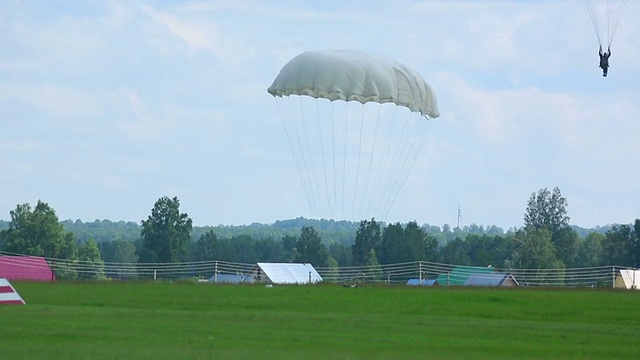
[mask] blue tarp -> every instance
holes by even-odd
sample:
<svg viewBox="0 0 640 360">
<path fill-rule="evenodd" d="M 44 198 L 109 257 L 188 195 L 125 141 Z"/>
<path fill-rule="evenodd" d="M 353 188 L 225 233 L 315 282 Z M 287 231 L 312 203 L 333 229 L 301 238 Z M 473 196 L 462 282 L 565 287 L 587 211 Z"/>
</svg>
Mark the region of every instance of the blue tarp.
<svg viewBox="0 0 640 360">
<path fill-rule="evenodd" d="M 406 285 L 413 286 L 432 286 L 436 284 L 436 282 L 435 280 L 423 279 L 422 280 L 418 279 L 409 279 L 406 284 Z"/>
<path fill-rule="evenodd" d="M 465 286 L 502 286 L 505 282 L 511 278 L 510 275 L 503 273 L 477 273 L 471 275 L 464 283 Z M 513 284 L 517 285 L 517 281 L 513 280 Z"/>
<path fill-rule="evenodd" d="M 209 279 L 210 282 L 221 283 L 237 284 L 244 283 L 252 283 L 256 280 L 251 276 L 232 274 L 219 274 L 216 276 L 214 276 Z"/>
</svg>

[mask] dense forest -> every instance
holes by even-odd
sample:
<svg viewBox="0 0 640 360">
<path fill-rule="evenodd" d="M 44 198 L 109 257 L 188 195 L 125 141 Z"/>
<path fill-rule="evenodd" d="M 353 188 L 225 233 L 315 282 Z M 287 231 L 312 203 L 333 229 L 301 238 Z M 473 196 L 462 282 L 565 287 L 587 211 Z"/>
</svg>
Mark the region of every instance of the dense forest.
<svg viewBox="0 0 640 360">
<path fill-rule="evenodd" d="M 193 241 L 197 241 L 204 234 L 211 231 L 219 238 L 231 238 L 239 236 L 249 236 L 255 239 L 280 239 L 286 235 L 298 235 L 303 226 L 310 226 L 315 228 L 321 236 L 323 243 L 328 244 L 336 242 L 345 245 L 353 245 L 359 222 L 310 219 L 300 217 L 295 219 L 279 220 L 271 224 L 255 223 L 247 225 L 194 226 L 191 233 Z M 140 222 L 126 221 L 114 221 L 106 219 L 89 222 L 67 219 L 59 222 L 66 231 L 73 233 L 77 241 L 82 243 L 89 239 L 93 239 L 98 243 L 108 242 L 119 239 L 134 242 L 140 239 L 141 226 Z M 486 226 L 473 224 L 456 227 L 452 227 L 446 223 L 440 226 L 427 224 L 420 224 L 424 231 L 436 238 L 441 246 L 457 238 L 465 238 L 469 235 L 503 235 L 515 233 L 518 229 L 512 228 L 505 230 L 495 225 Z M 610 224 L 603 226 L 597 226 L 593 228 L 585 228 L 575 225 L 570 226 L 582 239 L 591 233 L 604 234 L 611 229 L 621 224 Z M 0 220 L 0 230 L 9 228 L 10 221 Z M 384 226 L 384 222 L 379 222 Z"/>
<path fill-rule="evenodd" d="M 49 205 L 41 201 L 33 208 L 28 204 L 19 205 L 10 211 L 11 221 L 0 221 L 0 250 L 5 254 L 24 254 L 66 259 L 96 265 L 98 269 L 90 278 L 104 278 L 105 274 L 100 272 L 100 263 L 164 263 L 220 260 L 239 263 L 272 262 L 309 262 L 318 267 L 342 267 L 424 261 L 461 265 L 486 266 L 508 269 L 554 269 L 614 265 L 636 267 L 640 265 L 640 219 L 632 223 L 586 229 L 570 225 L 566 201 L 557 187 L 551 191 L 545 188 L 532 193 L 525 209 L 522 228 L 505 230 L 499 227 L 472 225 L 452 228 L 446 224 L 440 226 L 411 222 L 386 224 L 373 219 L 356 222 L 306 219 L 302 218 L 278 221 L 272 224 L 254 224 L 242 226 L 216 226 L 194 227 L 188 214 L 180 212 L 178 198 L 161 197 L 155 204 L 148 218 L 139 222 L 97 220 L 90 222 L 59 220 Z M 74 273 L 65 275 L 74 279 Z"/>
</svg>

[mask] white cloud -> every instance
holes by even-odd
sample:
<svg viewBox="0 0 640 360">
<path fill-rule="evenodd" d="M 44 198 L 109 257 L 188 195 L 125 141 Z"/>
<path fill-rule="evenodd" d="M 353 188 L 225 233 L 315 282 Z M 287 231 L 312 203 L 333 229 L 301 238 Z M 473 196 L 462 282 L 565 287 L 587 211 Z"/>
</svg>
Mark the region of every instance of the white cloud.
<svg viewBox="0 0 640 360">
<path fill-rule="evenodd" d="M 42 114 L 53 121 L 57 119 L 82 118 L 94 118 L 100 115 L 102 111 L 101 103 L 94 96 L 79 89 L 62 86 L 50 85 L 45 84 L 41 85 L 32 85 L 23 83 L 0 85 L 0 93 L 7 103 L 14 103 L 10 106 L 22 106 L 30 108 Z"/>
</svg>

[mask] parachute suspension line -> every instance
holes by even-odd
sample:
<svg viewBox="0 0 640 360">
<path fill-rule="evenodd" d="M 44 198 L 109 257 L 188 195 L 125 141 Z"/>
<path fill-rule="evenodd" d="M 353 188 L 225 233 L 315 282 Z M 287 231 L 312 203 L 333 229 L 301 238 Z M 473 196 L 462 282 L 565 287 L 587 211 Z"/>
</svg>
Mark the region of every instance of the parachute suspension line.
<svg viewBox="0 0 640 360">
<path fill-rule="evenodd" d="M 592 22 L 593 27 L 596 34 L 597 39 L 600 46 L 602 46 L 602 42 L 600 38 L 600 32 L 598 28 L 598 15 L 597 10 L 593 9 L 593 5 L 590 0 L 586 0 L 587 9 L 588 9 Z"/>
<path fill-rule="evenodd" d="M 372 207 L 370 211 L 378 213 L 379 209 L 384 207 L 383 203 L 384 193 L 388 190 L 390 181 L 393 176 L 389 167 L 393 160 L 392 151 L 392 147 L 394 134 L 397 123 L 397 112 L 393 112 L 393 117 L 388 126 L 385 130 L 387 131 L 383 135 L 383 143 L 381 148 L 382 152 L 377 165 L 378 169 L 376 176 L 376 186 L 373 193 L 378 194 L 374 200 L 370 203 Z"/>
<path fill-rule="evenodd" d="M 311 200 L 310 204 L 312 213 L 318 211 L 318 193 L 314 181 L 313 168 L 312 159 L 309 157 L 314 153 L 310 150 L 312 146 L 309 142 L 309 133 L 307 130 L 307 121 L 309 121 L 305 113 L 303 103 L 304 99 L 302 96 L 298 96 L 298 102 L 300 115 L 299 116 L 300 121 L 298 126 L 296 126 L 296 139 L 298 142 L 298 147 L 302 164 L 302 172 L 308 193 Z M 296 119 L 295 117 L 291 119 L 294 124 Z"/>
<path fill-rule="evenodd" d="M 372 178 L 372 172 L 374 161 L 378 147 L 378 132 L 380 125 L 382 109 L 382 104 L 377 103 L 377 112 L 373 136 L 372 139 L 371 147 L 368 166 L 367 173 L 365 177 L 365 183 L 363 191 L 363 195 L 361 203 L 358 210 L 360 214 L 364 214 L 364 209 L 363 209 L 365 202 L 372 203 L 369 199 L 373 197 L 373 193 L 369 191 L 370 185 L 370 181 Z M 383 219 L 377 219 L 380 220 L 385 220 Z"/>
<path fill-rule="evenodd" d="M 309 163 L 306 154 L 309 147 L 309 143 L 307 133 L 306 119 L 305 116 L 302 96 L 298 96 L 298 105 L 300 122 L 300 126 L 295 126 L 296 132 L 295 132 L 302 168 L 302 174 L 304 183 L 307 184 L 307 191 L 311 200 L 310 204 L 312 213 L 318 207 L 315 200 L 316 194 L 313 184 L 310 180 L 312 179 L 312 175 L 310 174 Z M 292 125 L 296 120 L 292 121 Z M 304 145 L 304 144 L 306 144 L 306 150 Z"/>
<path fill-rule="evenodd" d="M 311 201 L 311 211 L 314 213 L 322 212 L 322 190 L 318 168 L 316 165 L 318 154 L 317 148 L 318 144 L 313 140 L 319 138 L 312 133 L 313 125 L 313 109 L 302 102 L 313 101 L 312 98 L 305 96 L 299 96 L 300 116 L 299 116 L 301 128 L 300 130 L 301 134 L 297 137 L 300 142 L 300 152 L 302 155 L 302 159 L 305 178 L 309 190 Z"/>
<path fill-rule="evenodd" d="M 358 153 L 354 185 L 352 207 L 354 214 L 360 217 L 359 211 L 356 211 L 356 201 L 358 193 L 358 186 L 360 170 L 361 156 L 363 149 L 362 145 L 363 135 L 364 122 L 365 118 L 365 108 L 364 104 L 361 108 L 360 126 L 359 135 Z"/>
<path fill-rule="evenodd" d="M 345 202 L 346 176 L 347 151 L 348 139 L 348 127 L 349 123 L 348 108 L 348 102 L 345 102 L 345 108 L 344 131 L 344 142 L 343 163 L 342 176 L 342 180 L 341 211 L 341 216 L 343 220 L 345 217 L 345 213 L 344 208 Z"/>
<path fill-rule="evenodd" d="M 331 102 L 331 120 L 332 134 L 331 138 L 332 144 L 332 164 L 333 170 L 332 174 L 333 184 L 333 204 L 337 204 L 338 200 L 337 199 L 337 194 L 336 171 L 336 130 L 335 125 L 334 102 Z"/>
<path fill-rule="evenodd" d="M 330 210 L 330 201 L 328 183 L 328 179 L 326 162 L 325 153 L 325 138 L 323 130 L 322 122 L 320 118 L 319 101 L 315 101 L 316 117 L 316 122 L 318 129 L 319 136 L 320 142 L 320 149 L 324 179 L 324 188 L 326 196 L 324 196 L 328 207 Z M 321 201 L 324 199 L 318 199 Z"/>
<path fill-rule="evenodd" d="M 627 0 L 585 0 L 586 4 L 599 45 L 606 49 L 611 46 L 626 4 Z"/>
<path fill-rule="evenodd" d="M 407 158 L 408 162 L 408 167 L 404 173 L 404 177 L 402 178 L 397 191 L 391 200 L 391 202 L 388 207 L 384 217 L 386 217 L 393 206 L 400 192 L 407 180 L 412 171 L 423 148 L 426 141 L 427 137 L 426 125 L 418 123 L 415 128 L 420 131 L 413 132 L 413 134 L 419 136 L 418 141 L 412 142 Z M 418 122 L 426 120 L 421 118 L 414 120 Z"/>
<path fill-rule="evenodd" d="M 625 7 L 627 0 L 623 0 L 621 6 L 615 9 L 608 3 L 609 7 L 608 10 L 610 13 L 610 22 L 608 32 L 608 48 L 612 45 L 615 34 L 617 30 L 618 25 Z"/>
<path fill-rule="evenodd" d="M 369 207 L 368 212 L 376 213 L 380 213 L 379 209 L 384 208 L 383 195 L 389 188 L 394 175 L 390 169 L 394 160 L 394 145 L 398 145 L 398 141 L 394 141 L 395 133 L 396 131 L 398 111 L 392 111 L 392 115 L 388 122 L 388 125 L 382 135 L 382 143 L 380 147 L 381 152 L 379 157 L 376 160 L 376 173 L 374 174 L 375 180 L 372 194 L 378 194 L 375 199 L 369 202 Z"/>
<path fill-rule="evenodd" d="M 397 137 L 408 140 L 399 142 L 399 146 L 394 149 L 395 151 L 393 155 L 394 161 L 390 164 L 391 168 L 388 172 L 389 176 L 388 183 L 389 188 L 383 200 L 383 207 L 379 210 L 385 213 L 389 211 L 392 202 L 399 192 L 401 187 L 400 180 L 404 177 L 404 173 L 407 166 L 408 157 L 409 157 L 408 149 L 413 141 L 408 141 L 416 134 L 412 134 L 410 130 L 411 119 L 412 112 L 409 111 L 404 119 L 401 123 Z"/>
<path fill-rule="evenodd" d="M 288 140 L 290 150 L 294 159 L 294 163 L 307 200 L 307 204 L 313 204 L 309 192 L 309 185 L 304 176 L 300 157 L 295 149 L 295 144 L 300 145 L 299 139 L 295 135 L 294 130 L 290 128 L 295 122 L 295 117 L 292 113 L 291 105 L 292 103 L 292 99 L 288 97 L 288 101 L 280 97 L 275 97 L 278 110 L 281 116 L 281 120 Z M 280 104 L 281 101 L 284 104 Z M 286 106 L 288 103 L 289 107 Z"/>
</svg>

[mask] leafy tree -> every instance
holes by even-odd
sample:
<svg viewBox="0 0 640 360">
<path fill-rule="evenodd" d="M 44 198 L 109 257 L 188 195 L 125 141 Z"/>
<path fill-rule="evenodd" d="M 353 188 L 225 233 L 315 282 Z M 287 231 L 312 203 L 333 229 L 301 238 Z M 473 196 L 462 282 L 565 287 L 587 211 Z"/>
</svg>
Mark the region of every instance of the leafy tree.
<svg viewBox="0 0 640 360">
<path fill-rule="evenodd" d="M 136 268 L 130 264 L 136 263 L 138 260 L 136 253 L 136 247 L 134 242 L 119 238 L 112 241 L 106 241 L 98 244 L 101 251 L 101 258 L 106 262 L 124 264 L 111 271 L 106 271 L 106 276 L 118 279 L 137 279 Z"/>
<path fill-rule="evenodd" d="M 640 219 L 636 219 L 634 223 L 634 237 L 631 243 L 631 260 L 634 267 L 640 267 Z"/>
<path fill-rule="evenodd" d="M 66 262 L 55 262 L 51 264 L 52 269 L 55 273 L 57 279 L 73 280 L 77 278 L 77 271 L 74 264 L 78 258 L 78 250 L 76 241 L 73 233 L 70 232 L 66 233 L 62 242 L 55 250 L 56 256 L 57 258 L 70 260 Z"/>
<path fill-rule="evenodd" d="M 53 209 L 46 203 L 39 200 L 33 211 L 29 203 L 18 205 L 15 210 L 10 211 L 11 222 L 8 229 L 2 231 L 2 236 L 5 243 L 5 250 L 9 252 L 27 255 L 53 257 L 58 257 L 61 249 L 65 244 L 65 233 L 63 227 L 58 223 L 58 219 Z"/>
<path fill-rule="evenodd" d="M 394 232 L 399 232 L 399 236 L 396 237 L 396 240 L 387 245 L 390 249 L 390 255 L 389 262 L 394 263 L 425 260 L 428 261 L 435 261 L 438 257 L 438 242 L 435 238 L 428 234 L 414 221 L 410 221 L 404 228 L 397 223 Z"/>
<path fill-rule="evenodd" d="M 326 265 L 328 269 L 326 273 L 323 277 L 324 282 L 325 281 L 335 281 L 338 279 L 339 275 L 339 265 L 337 261 L 331 257 L 328 257 L 326 261 Z"/>
<path fill-rule="evenodd" d="M 365 263 L 362 265 L 365 266 L 364 274 L 363 275 L 367 278 L 372 280 L 376 280 L 382 278 L 382 270 L 374 249 L 372 247 L 369 252 L 365 258 Z"/>
<path fill-rule="evenodd" d="M 248 235 L 239 235 L 231 238 L 228 242 L 233 252 L 234 257 L 231 261 L 239 262 L 244 263 L 256 263 L 258 260 L 254 245 L 255 243 L 254 239 Z"/>
<path fill-rule="evenodd" d="M 514 235 L 510 234 L 505 236 L 500 236 L 496 235 L 492 238 L 490 249 L 486 250 L 491 254 L 492 259 L 490 263 L 492 265 L 495 267 L 505 267 L 505 261 L 510 258 L 513 252 L 515 244 L 513 240 L 513 236 Z"/>
<path fill-rule="evenodd" d="M 559 188 L 555 187 L 551 193 L 547 188 L 541 189 L 536 193 L 532 193 L 528 202 L 524 218 L 525 227 L 540 229 L 546 227 L 552 234 L 563 228 L 568 226 L 570 218 L 567 215 L 566 207 L 568 206 L 567 200 L 562 196 Z"/>
<path fill-rule="evenodd" d="M 370 221 L 364 220 L 360 222 L 360 225 L 356 233 L 355 243 L 352 247 L 352 261 L 354 266 L 362 266 L 367 264 L 368 258 L 371 254 L 371 250 L 377 249 L 381 241 L 381 230 L 379 224 L 373 219 Z"/>
<path fill-rule="evenodd" d="M 400 223 L 388 224 L 386 228 L 384 228 L 380 245 L 376 250 L 380 263 L 385 264 L 396 263 L 403 262 L 403 258 L 407 251 L 406 246 L 404 243 L 404 229 Z"/>
<path fill-rule="evenodd" d="M 548 229 L 544 227 L 526 231 L 518 231 L 515 236 L 516 246 L 513 256 L 513 260 L 516 268 L 527 269 L 557 269 L 565 267 L 556 257 L 555 248 L 551 241 L 551 236 Z"/>
<path fill-rule="evenodd" d="M 579 237 L 577 233 L 569 227 L 569 217 L 566 209 L 568 205 L 567 200 L 562 196 L 559 188 L 555 187 L 551 192 L 546 188 L 541 189 L 536 193 L 532 193 L 528 202 L 524 218 L 525 224 L 525 231 L 531 231 L 534 229 L 548 229 L 551 235 L 551 241 L 555 248 L 557 258 L 567 266 L 573 266 L 576 261 Z"/>
<path fill-rule="evenodd" d="M 215 233 L 211 230 L 201 236 L 199 240 L 195 244 L 193 248 L 193 261 L 211 261 L 219 259 L 220 243 Z"/>
<path fill-rule="evenodd" d="M 310 263 L 316 267 L 325 266 L 328 257 L 325 246 L 323 245 L 320 237 L 314 227 L 310 226 L 305 226 L 301 228 L 301 233 L 296 244 L 296 250 L 297 254 L 295 261 L 300 262 Z"/>
<path fill-rule="evenodd" d="M 282 237 L 281 241 L 284 252 L 284 257 L 286 262 L 290 262 L 295 261 L 295 257 L 296 255 L 294 252 L 297 240 L 299 239 L 296 236 L 292 235 L 286 235 Z"/>
<path fill-rule="evenodd" d="M 556 249 L 556 255 L 558 259 L 564 263 L 566 267 L 574 267 L 577 260 L 579 243 L 580 239 L 578 235 L 574 230 L 567 226 L 559 229 L 552 236 L 552 241 Z"/>
<path fill-rule="evenodd" d="M 602 248 L 605 261 L 610 264 L 624 266 L 636 267 L 640 266 L 640 219 L 636 219 L 633 226 L 627 225 L 614 226 L 613 228 L 606 232 L 605 237 L 602 241 Z"/>
<path fill-rule="evenodd" d="M 471 261 L 466 250 L 465 241 L 459 238 L 457 238 L 445 244 L 441 249 L 441 254 L 440 256 L 443 262 L 448 264 L 463 265 L 470 265 Z"/>
<path fill-rule="evenodd" d="M 427 260 L 425 261 L 434 261 L 438 258 L 437 240 L 425 232 L 418 224 L 414 221 L 409 223 L 403 228 L 400 223 L 390 224 L 383 230 L 382 241 L 377 251 L 381 263 L 396 263 Z"/>
<path fill-rule="evenodd" d="M 104 263 L 101 258 L 97 243 L 93 239 L 89 239 L 81 246 L 78 252 L 79 268 L 78 279 L 99 280 L 104 280 L 106 277 L 104 271 Z"/>
<path fill-rule="evenodd" d="M 235 253 L 235 250 L 232 243 L 230 239 L 220 239 L 220 260 L 226 261 L 237 262 L 238 262 L 238 259 Z"/>
<path fill-rule="evenodd" d="M 338 265 L 342 267 L 351 266 L 351 252 L 349 248 L 337 242 L 331 242 L 328 247 L 328 255 L 338 263 Z"/>
<path fill-rule="evenodd" d="M 17 205 L 16 209 L 10 212 L 11 220 L 7 229 L 1 231 L 0 235 L 5 245 L 5 251 L 19 254 L 48 257 L 72 261 L 66 262 L 57 261 L 50 263 L 57 279 L 74 279 L 76 274 L 71 265 L 73 261 L 77 259 L 77 249 L 74 234 L 65 232 L 56 215 L 54 209 L 47 204 L 39 200 L 34 209 L 27 203 L 21 205 Z"/>
<path fill-rule="evenodd" d="M 136 250 L 134 242 L 118 239 L 113 242 L 114 244 L 113 262 L 130 264 L 137 262 Z"/>
<path fill-rule="evenodd" d="M 438 260 L 438 243 L 436 239 L 425 231 L 424 229 L 418 226 L 417 222 L 413 221 L 405 225 L 404 235 L 415 250 L 416 256 L 413 260 L 417 261 L 419 260 L 434 261 Z"/>
<path fill-rule="evenodd" d="M 257 257 L 260 261 L 271 262 L 277 262 L 284 261 L 285 257 L 282 242 L 275 241 L 271 238 L 265 238 L 255 241 L 255 250 Z"/>
<path fill-rule="evenodd" d="M 493 239 L 487 235 L 478 235 L 470 234 L 465 239 L 465 245 L 470 261 L 470 265 L 477 266 L 487 266 L 489 265 L 498 266 L 498 263 L 494 261 L 493 244 Z"/>
<path fill-rule="evenodd" d="M 588 267 L 604 265 L 602 251 L 602 243 L 605 238 L 604 234 L 594 232 L 590 232 L 583 241 L 579 242 L 578 249 L 578 255 L 576 261 L 576 267 Z"/>
<path fill-rule="evenodd" d="M 148 219 L 141 222 L 142 226 L 141 234 L 142 242 L 142 250 L 138 253 L 140 262 L 153 262 L 170 263 L 185 260 L 185 250 L 190 239 L 190 233 L 192 229 L 192 221 L 186 213 L 179 213 L 179 201 L 177 197 L 171 198 L 165 196 L 157 200 Z"/>
</svg>

